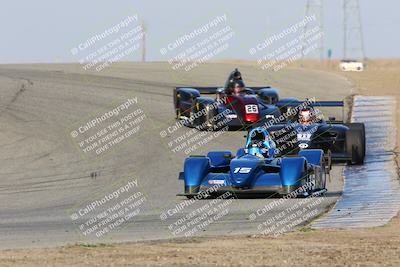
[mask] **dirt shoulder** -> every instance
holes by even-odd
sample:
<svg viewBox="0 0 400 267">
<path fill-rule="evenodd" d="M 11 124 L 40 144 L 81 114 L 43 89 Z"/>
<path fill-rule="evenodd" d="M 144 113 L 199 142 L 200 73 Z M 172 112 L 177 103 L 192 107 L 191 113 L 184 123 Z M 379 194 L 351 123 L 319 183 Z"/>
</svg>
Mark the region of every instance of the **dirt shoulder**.
<svg viewBox="0 0 400 267">
<path fill-rule="evenodd" d="M 390 224 L 383 227 L 367 229 L 343 230 L 311 230 L 307 227 L 295 232 L 277 237 L 261 236 L 253 237 L 249 236 L 208 238 L 195 238 L 187 240 L 180 240 L 110 245 L 80 245 L 57 248 L 0 251 L 0 266 L 173 266 L 305 266 L 400 266 L 400 218 L 396 217 Z M 394 95 L 400 101 L 400 61 L 371 61 L 364 73 L 344 73 L 336 70 L 336 65 L 325 64 L 321 67 L 313 62 L 305 66 L 335 72 L 348 78 L 354 83 L 355 93 L 367 95 Z M 398 104 L 397 119 L 399 123 L 400 113 Z"/>
<path fill-rule="evenodd" d="M 182 241 L 156 242 L 97 246 L 79 245 L 59 248 L 3 251 L 0 254 L 0 266 L 7 266 L 306 266 L 400 266 L 400 237 L 399 233 L 400 219 L 396 218 L 388 226 L 376 228 L 359 230 L 334 230 L 314 231 L 307 228 L 275 238 L 271 237 L 257 237 L 209 238 L 193 239 Z"/>
</svg>

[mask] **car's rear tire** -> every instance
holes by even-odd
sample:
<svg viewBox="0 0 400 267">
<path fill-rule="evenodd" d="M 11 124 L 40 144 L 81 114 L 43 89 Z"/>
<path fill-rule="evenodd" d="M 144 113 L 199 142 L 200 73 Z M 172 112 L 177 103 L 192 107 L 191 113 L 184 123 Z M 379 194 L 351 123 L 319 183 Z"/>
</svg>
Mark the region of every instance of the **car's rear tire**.
<svg viewBox="0 0 400 267">
<path fill-rule="evenodd" d="M 321 165 L 321 168 L 317 168 L 315 171 L 316 179 L 318 176 L 317 184 L 316 186 L 315 191 L 320 191 L 326 189 L 326 177 L 327 175 L 325 170 L 326 166 L 324 165 L 327 163 L 323 162 Z M 324 158 L 323 160 L 324 162 Z"/>
<path fill-rule="evenodd" d="M 199 103 L 195 100 L 193 100 L 192 107 L 191 105 L 189 116 L 188 126 L 191 128 L 197 128 L 201 123 L 199 119 L 200 118 L 196 118 L 195 115 L 199 110 L 198 111 Z"/>
<path fill-rule="evenodd" d="M 180 120 L 181 116 L 181 112 L 179 108 L 176 108 L 175 111 L 175 118 L 176 120 Z"/>
<path fill-rule="evenodd" d="M 350 164 L 359 165 L 364 163 L 365 153 L 366 142 L 365 133 L 365 127 L 363 123 L 353 123 L 346 125 L 350 128 L 346 133 L 346 145 L 347 153 L 351 155 L 351 159 L 349 162 Z"/>
<path fill-rule="evenodd" d="M 332 153 L 330 149 L 329 148 L 325 154 L 324 153 L 325 161 L 325 170 L 326 174 L 329 174 L 332 169 Z"/>
</svg>

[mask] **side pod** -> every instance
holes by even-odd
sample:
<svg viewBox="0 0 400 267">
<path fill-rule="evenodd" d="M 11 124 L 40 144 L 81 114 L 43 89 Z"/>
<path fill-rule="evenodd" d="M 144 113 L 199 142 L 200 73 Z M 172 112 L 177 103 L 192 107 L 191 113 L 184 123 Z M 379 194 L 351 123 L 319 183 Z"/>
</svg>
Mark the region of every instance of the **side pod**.
<svg viewBox="0 0 400 267">
<path fill-rule="evenodd" d="M 301 181 L 306 173 L 305 172 L 306 159 L 303 157 L 295 157 L 291 158 L 289 157 L 287 158 L 283 158 L 281 163 L 280 178 L 281 176 L 282 185 L 285 190 L 285 191 L 289 192 L 295 189 L 301 185 Z"/>
<path fill-rule="evenodd" d="M 195 193 L 199 192 L 200 184 L 203 179 L 207 174 L 209 170 L 210 166 L 209 158 L 205 157 L 190 157 L 185 160 L 184 167 L 185 192 L 186 193 Z"/>
<path fill-rule="evenodd" d="M 317 149 L 309 149 L 305 150 L 301 150 L 299 153 L 299 156 L 302 156 L 306 158 L 308 162 L 309 163 L 313 165 L 321 166 L 321 162 L 322 163 L 324 158 L 324 154 L 323 150 Z"/>
</svg>

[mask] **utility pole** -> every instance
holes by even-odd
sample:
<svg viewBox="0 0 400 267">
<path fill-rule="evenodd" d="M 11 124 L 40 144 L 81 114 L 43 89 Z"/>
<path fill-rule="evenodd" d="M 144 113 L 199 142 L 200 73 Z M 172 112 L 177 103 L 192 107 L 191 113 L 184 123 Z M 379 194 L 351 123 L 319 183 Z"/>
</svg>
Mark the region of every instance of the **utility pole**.
<svg viewBox="0 0 400 267">
<path fill-rule="evenodd" d="M 323 33 L 322 34 L 321 38 L 319 38 L 318 43 L 318 47 L 316 50 L 321 61 L 323 59 L 324 55 L 324 35 L 323 12 L 323 0 L 307 0 L 305 12 L 305 17 L 308 17 L 315 16 L 315 21 L 311 23 L 312 22 L 305 23 L 302 34 L 304 37 L 311 28 L 312 30 L 311 26 L 315 27 L 319 26 L 319 32 Z M 306 57 L 305 56 L 305 46 L 303 42 L 302 46 L 302 58 Z M 305 40 L 302 41 L 304 42 Z"/>
<path fill-rule="evenodd" d="M 141 25 L 142 29 L 142 35 L 143 33 L 142 40 L 142 62 L 146 62 L 146 38 L 147 28 L 143 20 L 142 21 Z"/>
<path fill-rule="evenodd" d="M 365 59 L 364 43 L 363 36 L 360 7 L 358 0 L 343 0 L 343 59 L 348 59 L 348 57 L 353 57 L 354 59 L 363 60 Z"/>
</svg>

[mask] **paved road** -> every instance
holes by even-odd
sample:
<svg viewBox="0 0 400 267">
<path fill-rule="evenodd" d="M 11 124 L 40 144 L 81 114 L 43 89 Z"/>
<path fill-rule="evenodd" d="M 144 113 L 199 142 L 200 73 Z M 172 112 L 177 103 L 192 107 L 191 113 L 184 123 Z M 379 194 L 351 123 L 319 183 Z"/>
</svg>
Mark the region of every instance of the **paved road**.
<svg viewBox="0 0 400 267">
<path fill-rule="evenodd" d="M 0 65 L 0 158 L 2 163 L 0 169 L 0 248 L 41 247 L 86 242 L 107 242 L 132 241 L 169 238 L 182 235 L 190 230 L 197 229 L 196 235 L 256 234 L 267 230 L 274 233 L 284 226 L 288 231 L 323 212 L 336 201 L 342 187 L 341 167 L 335 167 L 326 197 L 317 199 L 290 199 L 281 201 L 273 198 L 264 199 L 204 200 L 190 203 L 175 195 L 184 189 L 177 176 L 186 155 L 184 149 L 177 151 L 174 139 L 186 134 L 200 135 L 182 126 L 163 138 L 159 133 L 174 125 L 172 99 L 172 87 L 190 85 L 221 85 L 225 80 L 226 76 L 235 66 L 231 64 L 207 64 L 188 72 L 173 71 L 166 63 L 149 63 L 143 64 L 121 63 L 106 69 L 100 73 L 83 71 L 78 65 Z M 315 96 L 320 100 L 341 99 L 350 93 L 350 85 L 344 78 L 323 72 L 288 68 L 275 73 L 267 73 L 249 65 L 239 66 L 248 86 L 269 85 L 279 88 L 282 96 L 296 96 L 300 98 Z M 121 116 L 139 110 L 131 121 L 136 130 L 120 142 L 114 141 L 113 146 L 96 156 L 95 149 L 85 153 L 82 148 L 88 149 L 84 140 L 94 133 L 119 120 Z M 203 154 L 210 150 L 221 149 L 235 151 L 244 143 L 243 132 L 226 132 L 193 149 L 192 154 Z M 108 117 L 74 139 L 70 133 L 94 119 L 103 116 L 128 100 L 130 107 L 114 116 Z M 127 222 L 105 221 L 115 211 L 127 218 Z M 96 201 L 105 201 L 92 210 L 82 211 Z M 107 234 L 95 236 L 101 228 L 113 229 Z M 277 204 L 267 212 L 262 208 L 271 203 Z M 286 218 L 289 225 L 278 225 Z M 160 214 L 165 214 L 166 220 L 160 220 Z M 297 209 L 297 218 L 290 217 Z M 96 224 L 98 229 L 89 233 Z"/>
</svg>

